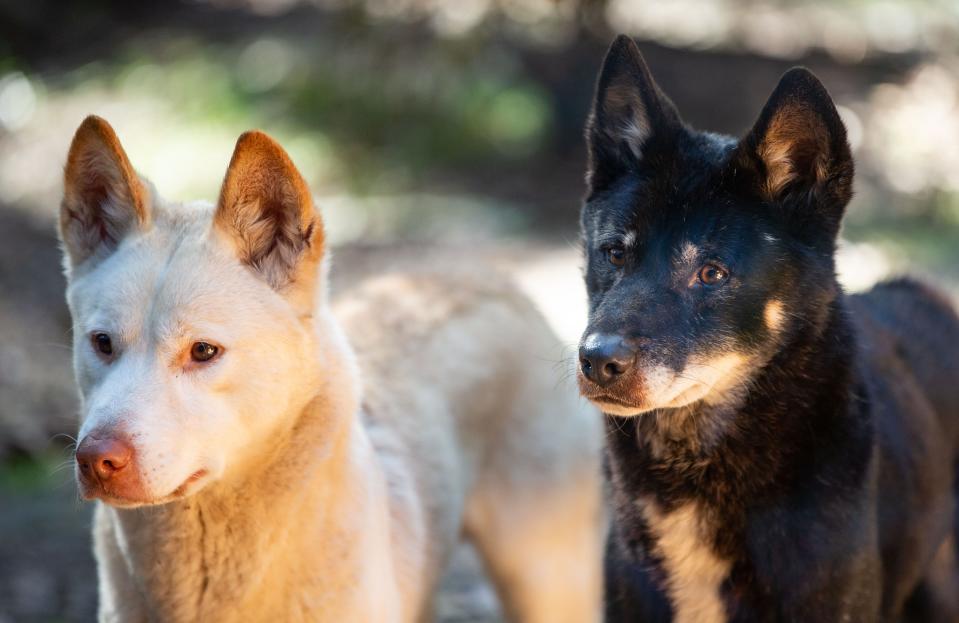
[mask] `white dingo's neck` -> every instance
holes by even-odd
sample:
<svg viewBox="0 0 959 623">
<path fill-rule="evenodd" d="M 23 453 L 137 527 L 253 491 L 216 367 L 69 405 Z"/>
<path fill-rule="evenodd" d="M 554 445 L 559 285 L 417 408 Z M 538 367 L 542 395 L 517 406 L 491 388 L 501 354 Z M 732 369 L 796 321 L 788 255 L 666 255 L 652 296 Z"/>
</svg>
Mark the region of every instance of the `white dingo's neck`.
<svg viewBox="0 0 959 623">
<path fill-rule="evenodd" d="M 321 621 L 399 621 L 408 617 L 400 601 L 390 536 L 390 513 L 384 476 L 356 412 L 345 415 L 328 396 L 315 399 L 301 414 L 289 437 L 242 477 L 215 483 L 187 499 L 156 507 L 122 510 L 99 505 L 97 512 L 96 545 L 101 563 L 101 620 L 224 621 L 244 620 Z"/>
</svg>

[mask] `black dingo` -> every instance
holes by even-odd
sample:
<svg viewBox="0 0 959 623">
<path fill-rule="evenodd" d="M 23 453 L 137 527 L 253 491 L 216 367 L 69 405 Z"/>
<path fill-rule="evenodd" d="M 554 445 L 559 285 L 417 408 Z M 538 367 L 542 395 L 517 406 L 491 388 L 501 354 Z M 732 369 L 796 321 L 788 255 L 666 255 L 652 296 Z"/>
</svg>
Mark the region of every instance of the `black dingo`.
<svg viewBox="0 0 959 623">
<path fill-rule="evenodd" d="M 852 192 L 853 164 L 843 124 L 825 88 L 809 71 L 795 68 L 784 75 L 750 132 L 741 140 L 690 129 L 655 83 L 633 42 L 622 36 L 613 43 L 601 72 L 587 134 L 590 155 L 587 197 L 582 215 L 590 314 L 580 349 L 580 391 L 608 415 L 607 473 L 614 495 L 614 523 L 607 551 L 607 614 L 610 621 L 838 621 L 957 620 L 954 515 L 959 417 L 959 320 L 944 296 L 908 280 L 892 281 L 859 296 L 845 296 L 835 278 L 834 252 L 841 219 Z"/>
</svg>

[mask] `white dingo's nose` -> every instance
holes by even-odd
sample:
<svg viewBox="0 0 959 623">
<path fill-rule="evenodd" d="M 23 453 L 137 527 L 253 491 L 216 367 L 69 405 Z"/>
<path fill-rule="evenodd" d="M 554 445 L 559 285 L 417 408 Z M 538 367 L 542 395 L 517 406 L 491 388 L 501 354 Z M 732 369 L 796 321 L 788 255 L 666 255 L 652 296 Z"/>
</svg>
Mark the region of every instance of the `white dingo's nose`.
<svg viewBox="0 0 959 623">
<path fill-rule="evenodd" d="M 76 453 L 77 473 L 85 498 L 100 497 L 103 493 L 117 497 L 134 499 L 142 496 L 142 484 L 134 464 L 134 450 L 132 445 L 125 437 L 94 432 L 86 436 L 79 444 Z"/>
</svg>

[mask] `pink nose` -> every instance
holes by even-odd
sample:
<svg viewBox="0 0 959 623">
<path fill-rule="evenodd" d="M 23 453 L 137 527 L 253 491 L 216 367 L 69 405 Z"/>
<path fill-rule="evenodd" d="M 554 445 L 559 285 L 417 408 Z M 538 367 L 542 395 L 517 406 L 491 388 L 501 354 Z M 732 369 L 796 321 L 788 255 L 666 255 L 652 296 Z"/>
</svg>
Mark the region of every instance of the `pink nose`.
<svg viewBox="0 0 959 623">
<path fill-rule="evenodd" d="M 97 438 L 89 435 L 81 441 L 76 451 L 76 461 L 81 474 L 85 477 L 95 479 L 102 483 L 114 477 L 130 463 L 133 455 L 133 449 L 128 441 L 117 438 Z"/>
</svg>

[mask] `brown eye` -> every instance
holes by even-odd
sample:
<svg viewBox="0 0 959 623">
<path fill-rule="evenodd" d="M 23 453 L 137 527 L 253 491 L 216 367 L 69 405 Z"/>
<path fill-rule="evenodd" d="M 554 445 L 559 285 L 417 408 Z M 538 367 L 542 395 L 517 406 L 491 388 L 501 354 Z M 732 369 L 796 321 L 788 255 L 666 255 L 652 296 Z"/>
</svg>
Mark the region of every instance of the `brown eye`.
<svg viewBox="0 0 959 623">
<path fill-rule="evenodd" d="M 625 265 L 625 252 L 623 248 L 619 247 L 613 247 L 607 250 L 609 262 L 615 266 L 619 267 Z"/>
<path fill-rule="evenodd" d="M 707 264 L 701 268 L 698 274 L 698 277 L 701 283 L 708 286 L 714 286 L 723 283 L 728 277 L 728 272 L 723 268 L 715 264 Z"/>
<path fill-rule="evenodd" d="M 191 357 L 193 361 L 200 362 L 207 362 L 214 358 L 219 353 L 219 347 L 206 342 L 195 342 L 191 348 Z"/>
<path fill-rule="evenodd" d="M 107 356 L 112 356 L 113 352 L 112 342 L 110 336 L 105 333 L 100 332 L 93 334 L 92 339 L 94 348 L 101 354 Z"/>
</svg>

